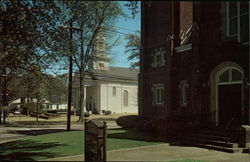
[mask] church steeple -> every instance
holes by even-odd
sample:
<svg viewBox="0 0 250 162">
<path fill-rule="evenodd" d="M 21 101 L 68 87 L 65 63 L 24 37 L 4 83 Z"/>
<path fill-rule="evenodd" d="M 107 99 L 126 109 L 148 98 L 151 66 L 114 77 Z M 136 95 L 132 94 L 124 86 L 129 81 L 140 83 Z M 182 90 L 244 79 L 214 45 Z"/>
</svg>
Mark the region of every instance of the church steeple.
<svg viewBox="0 0 250 162">
<path fill-rule="evenodd" d="M 92 49 L 93 53 L 92 52 L 93 59 L 91 60 L 92 68 L 95 70 L 109 70 L 109 63 L 110 59 L 107 56 L 105 48 L 105 40 L 103 30 L 100 30 L 99 33 L 98 33 L 94 43 L 93 50 Z"/>
</svg>

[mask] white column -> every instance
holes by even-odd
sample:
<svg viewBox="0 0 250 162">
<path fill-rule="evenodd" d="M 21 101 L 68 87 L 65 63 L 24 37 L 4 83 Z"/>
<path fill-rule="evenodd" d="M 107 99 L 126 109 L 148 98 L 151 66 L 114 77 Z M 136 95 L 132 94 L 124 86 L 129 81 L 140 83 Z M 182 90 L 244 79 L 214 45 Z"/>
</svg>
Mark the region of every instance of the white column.
<svg viewBox="0 0 250 162">
<path fill-rule="evenodd" d="M 83 106 L 83 110 L 85 113 L 86 109 L 86 94 L 87 94 L 86 90 L 87 88 L 85 87 L 88 87 L 84 85 L 84 93 Z"/>
</svg>

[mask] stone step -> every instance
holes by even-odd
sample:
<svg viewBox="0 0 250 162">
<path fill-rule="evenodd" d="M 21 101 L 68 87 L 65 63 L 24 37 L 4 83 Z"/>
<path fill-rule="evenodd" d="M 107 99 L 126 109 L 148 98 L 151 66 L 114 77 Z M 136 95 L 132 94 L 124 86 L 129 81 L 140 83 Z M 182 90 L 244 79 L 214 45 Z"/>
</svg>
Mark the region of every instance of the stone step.
<svg viewBox="0 0 250 162">
<path fill-rule="evenodd" d="M 205 134 L 199 133 L 195 133 L 190 136 L 198 139 L 204 139 L 218 141 L 230 142 L 231 138 L 228 136 L 223 136 L 215 135 Z"/>
<path fill-rule="evenodd" d="M 230 148 L 226 147 L 218 146 L 207 144 L 202 144 L 190 141 L 185 141 L 184 143 L 191 146 L 194 146 L 208 149 L 220 151 L 232 153 L 241 152 L 244 150 L 241 148 Z"/>
<path fill-rule="evenodd" d="M 227 147 L 232 148 L 238 148 L 238 143 L 227 142 L 223 141 L 218 141 L 206 139 L 194 138 L 195 137 L 190 137 L 186 139 L 184 140 L 186 140 L 202 144 L 209 144 L 217 146 Z"/>
<path fill-rule="evenodd" d="M 212 135 L 217 136 L 229 136 L 230 135 L 229 132 L 216 130 L 201 130 L 197 132 L 200 134 Z"/>
</svg>

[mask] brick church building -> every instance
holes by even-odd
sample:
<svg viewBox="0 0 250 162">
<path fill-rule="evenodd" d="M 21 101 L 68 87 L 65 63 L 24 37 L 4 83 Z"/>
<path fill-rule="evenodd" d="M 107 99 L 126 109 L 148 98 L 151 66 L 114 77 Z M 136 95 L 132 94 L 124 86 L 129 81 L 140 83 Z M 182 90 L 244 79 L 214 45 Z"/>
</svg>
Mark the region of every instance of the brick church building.
<svg viewBox="0 0 250 162">
<path fill-rule="evenodd" d="M 218 128 L 225 129 L 231 127 L 235 128 L 244 125 L 249 125 L 249 29 L 249 2 L 170 2 L 162 2 L 142 2 L 142 45 L 139 80 L 139 97 L 140 101 L 139 106 L 139 114 L 143 117 L 148 117 L 156 119 L 162 119 L 179 115 L 179 120 L 186 115 L 200 123 L 206 123 Z"/>
</svg>

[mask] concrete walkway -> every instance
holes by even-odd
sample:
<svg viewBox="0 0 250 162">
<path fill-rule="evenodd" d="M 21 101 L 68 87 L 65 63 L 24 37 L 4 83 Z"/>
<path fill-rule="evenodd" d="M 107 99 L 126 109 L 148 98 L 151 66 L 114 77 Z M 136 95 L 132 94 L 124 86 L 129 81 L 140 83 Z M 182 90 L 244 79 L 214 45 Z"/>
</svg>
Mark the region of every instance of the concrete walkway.
<svg viewBox="0 0 250 162">
<path fill-rule="evenodd" d="M 58 125 L 56 126 L 39 128 L 31 127 L 10 127 L 0 126 L 0 143 L 2 143 L 14 140 L 28 136 L 37 135 L 52 132 L 56 132 L 63 131 L 65 130 L 65 126 L 58 126 Z M 78 125 L 74 126 L 71 126 L 72 130 L 83 130 L 83 126 L 79 126 Z"/>
<path fill-rule="evenodd" d="M 168 144 L 161 144 L 159 145 L 149 146 L 133 148 L 129 149 L 125 149 L 110 151 L 107 152 L 107 161 L 167 161 L 190 160 L 200 160 L 210 162 L 250 162 L 250 155 L 246 153 L 227 153 L 205 149 L 193 147 L 177 146 L 171 146 Z M 60 158 L 47 159 L 44 161 L 83 161 L 84 157 L 83 155 L 75 155 L 77 156 L 58 157 Z"/>
</svg>

